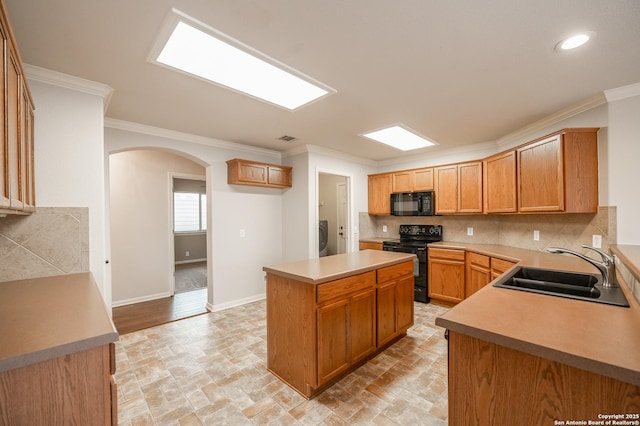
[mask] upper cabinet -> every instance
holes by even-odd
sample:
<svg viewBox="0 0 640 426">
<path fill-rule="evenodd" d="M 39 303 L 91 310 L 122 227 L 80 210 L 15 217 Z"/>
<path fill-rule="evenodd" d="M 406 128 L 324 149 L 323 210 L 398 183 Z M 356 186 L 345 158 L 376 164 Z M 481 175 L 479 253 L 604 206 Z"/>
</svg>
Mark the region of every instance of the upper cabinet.
<svg viewBox="0 0 640 426">
<path fill-rule="evenodd" d="M 256 186 L 280 188 L 290 188 L 292 185 L 292 169 L 291 167 L 240 159 L 227 160 L 228 176 L 228 184 L 232 184 Z"/>
<path fill-rule="evenodd" d="M 597 128 L 582 128 L 565 130 L 533 142 L 517 150 L 518 162 L 518 203 L 520 212 L 549 212 L 596 213 L 598 206 L 598 169 L 597 146 Z"/>
<path fill-rule="evenodd" d="M 8 19 L 4 4 L 0 1 L 0 31 L 2 55 L 4 66 L 0 83 L 2 87 L 0 98 L 0 121 L 3 130 L 0 146 L 0 214 L 27 214 L 35 210 L 34 160 L 33 156 L 34 136 L 33 128 L 34 124 L 34 110 L 33 103 L 23 70 L 22 64 Z"/>
<path fill-rule="evenodd" d="M 436 214 L 473 213 L 481 213 L 483 208 L 482 203 L 482 162 L 477 161 L 450 165 L 438 167 L 434 168 L 435 180 L 435 196 Z"/>
<path fill-rule="evenodd" d="M 406 170 L 392 173 L 392 193 L 425 191 L 434 189 L 433 168 L 423 168 L 421 169 Z"/>
<path fill-rule="evenodd" d="M 390 215 L 390 199 L 392 179 L 392 175 L 389 173 L 382 173 L 384 174 L 368 175 L 368 213 L 374 215 Z"/>
<path fill-rule="evenodd" d="M 483 180 L 484 202 L 484 211 L 487 213 L 514 213 L 518 211 L 517 198 L 517 184 L 516 151 L 508 151 L 493 156 L 483 160 Z"/>
</svg>

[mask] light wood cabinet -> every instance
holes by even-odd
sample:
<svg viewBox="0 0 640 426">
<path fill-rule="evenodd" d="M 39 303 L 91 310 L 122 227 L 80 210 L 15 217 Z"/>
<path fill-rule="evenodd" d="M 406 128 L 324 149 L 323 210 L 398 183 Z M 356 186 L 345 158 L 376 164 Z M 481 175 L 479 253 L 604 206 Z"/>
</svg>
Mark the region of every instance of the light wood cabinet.
<svg viewBox="0 0 640 426">
<path fill-rule="evenodd" d="M 365 250 L 369 249 L 376 250 L 383 250 L 383 243 L 379 243 L 369 242 L 360 241 L 359 244 L 359 250 Z"/>
<path fill-rule="evenodd" d="M 516 262 L 508 261 L 503 259 L 492 257 L 491 260 L 491 281 L 498 277 L 504 273 L 517 263 Z"/>
<path fill-rule="evenodd" d="M 435 182 L 436 214 L 473 213 L 478 213 L 482 212 L 482 161 L 454 164 L 434 168 L 435 178 Z"/>
<path fill-rule="evenodd" d="M 637 413 L 640 405 L 640 387 L 608 377 L 459 333 L 449 331 L 448 396 L 448 424 L 453 426 L 472 425 L 510 425 L 521 424 L 540 425 L 558 424 L 559 419 L 600 421 L 602 413 Z"/>
<path fill-rule="evenodd" d="M 490 271 L 491 257 L 472 252 L 467 252 L 465 262 L 465 298 L 469 297 L 486 285 L 491 281 L 491 269 Z"/>
<path fill-rule="evenodd" d="M 24 74 L 20 57 L 5 9 L 1 2 L 0 25 L 0 35 L 2 39 L 2 56 L 4 65 L 1 84 L 0 121 L 3 130 L 0 145 L 0 214 L 27 214 L 35 210 L 34 173 L 33 166 L 33 123 L 34 119 L 33 108 L 33 103 Z"/>
<path fill-rule="evenodd" d="M 407 192 L 413 192 L 433 190 L 434 186 L 433 173 L 433 168 L 423 168 L 419 169 L 404 170 L 392 173 L 392 193 Z"/>
<path fill-rule="evenodd" d="M 518 160 L 519 185 L 518 200 L 520 212 L 545 212 L 596 213 L 598 206 L 598 187 L 597 128 L 585 128 L 583 129 L 567 129 L 531 143 L 517 150 Z"/>
<path fill-rule="evenodd" d="M 460 250 L 433 248 L 429 248 L 428 253 L 428 288 L 429 296 L 433 299 L 451 303 L 457 303 L 461 301 L 465 298 L 465 250 Z"/>
<path fill-rule="evenodd" d="M 383 173 L 385 174 L 368 175 L 368 213 L 371 215 L 390 215 L 390 203 L 391 185 L 392 177 L 390 173 Z"/>
<path fill-rule="evenodd" d="M 382 347 L 398 336 L 405 333 L 409 327 L 413 325 L 413 299 L 414 293 L 413 262 L 407 262 L 405 263 L 381 269 L 378 272 L 377 299 L 377 346 Z"/>
<path fill-rule="evenodd" d="M 312 397 L 402 336 L 413 323 L 413 260 L 400 263 L 316 285 L 272 273 L 267 272 L 267 368 L 305 397 Z"/>
<path fill-rule="evenodd" d="M 518 211 L 517 198 L 517 184 L 516 151 L 507 151 L 485 159 L 483 162 L 483 175 L 484 213 L 515 213 Z"/>
<path fill-rule="evenodd" d="M 280 188 L 288 188 L 292 186 L 292 169 L 291 167 L 240 159 L 227 160 L 227 180 L 229 184 L 269 187 Z"/>
</svg>

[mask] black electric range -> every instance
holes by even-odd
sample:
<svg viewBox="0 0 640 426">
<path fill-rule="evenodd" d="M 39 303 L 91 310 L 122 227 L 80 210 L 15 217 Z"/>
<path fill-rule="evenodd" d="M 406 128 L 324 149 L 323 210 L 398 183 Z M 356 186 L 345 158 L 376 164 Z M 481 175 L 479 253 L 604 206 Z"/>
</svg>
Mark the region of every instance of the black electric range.
<svg viewBox="0 0 640 426">
<path fill-rule="evenodd" d="M 428 244 L 434 242 L 442 241 L 443 237 L 443 229 L 441 225 L 400 225 L 399 230 L 400 239 L 383 241 L 383 250 L 416 254 L 417 258 L 414 261 L 414 301 L 429 303 L 428 290 L 428 277 L 427 262 Z"/>
</svg>

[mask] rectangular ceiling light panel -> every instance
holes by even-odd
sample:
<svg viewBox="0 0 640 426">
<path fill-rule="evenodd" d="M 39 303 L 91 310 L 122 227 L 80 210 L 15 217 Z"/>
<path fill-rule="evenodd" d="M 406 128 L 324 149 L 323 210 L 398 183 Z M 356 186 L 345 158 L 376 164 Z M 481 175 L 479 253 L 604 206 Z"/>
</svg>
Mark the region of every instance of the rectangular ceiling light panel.
<svg viewBox="0 0 640 426">
<path fill-rule="evenodd" d="M 303 79 L 301 74 L 274 60 L 237 42 L 235 47 L 232 39 L 212 29 L 206 31 L 188 23 L 181 15 L 157 57 L 153 58 L 156 62 L 196 76 L 212 82 L 288 109 L 293 110 L 324 96 L 336 91 L 313 81 L 309 78 Z"/>
<path fill-rule="evenodd" d="M 369 138 L 388 145 L 403 151 L 407 151 L 426 147 L 436 145 L 436 143 L 421 136 L 414 131 L 409 129 L 405 126 L 401 125 L 394 125 L 381 129 L 363 134 L 362 136 Z"/>
</svg>

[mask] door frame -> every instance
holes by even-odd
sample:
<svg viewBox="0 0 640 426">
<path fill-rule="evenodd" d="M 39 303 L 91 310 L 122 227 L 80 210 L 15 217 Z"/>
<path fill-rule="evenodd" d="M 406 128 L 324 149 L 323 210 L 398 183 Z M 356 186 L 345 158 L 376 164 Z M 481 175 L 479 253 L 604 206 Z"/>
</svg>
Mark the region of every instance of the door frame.
<svg viewBox="0 0 640 426">
<path fill-rule="evenodd" d="M 208 186 L 209 184 L 205 176 L 181 173 L 177 172 L 168 172 L 169 188 L 169 223 L 169 258 L 171 263 L 170 286 L 170 292 L 171 296 L 175 295 L 175 258 L 174 221 L 174 191 L 173 184 L 174 178 L 183 179 L 196 180 L 205 182 L 205 190 L 207 194 L 207 227 L 205 237 L 207 241 L 207 264 L 211 263 L 209 254 L 210 248 L 208 243 L 210 230 L 208 217 L 211 213 L 209 203 Z M 209 268 L 207 266 L 207 291 L 209 291 Z"/>
<path fill-rule="evenodd" d="M 319 205 L 320 201 L 319 196 L 319 186 L 320 174 L 329 174 L 343 177 L 346 179 L 347 199 L 347 221 L 349 228 L 349 233 L 345 244 L 347 253 L 354 251 L 353 235 L 354 225 L 354 218 L 352 196 L 353 192 L 354 178 L 353 173 L 332 169 L 317 167 L 315 171 L 315 207 L 312 212 L 312 225 L 313 245 L 314 249 L 313 253 L 315 258 L 319 258 Z"/>
</svg>

